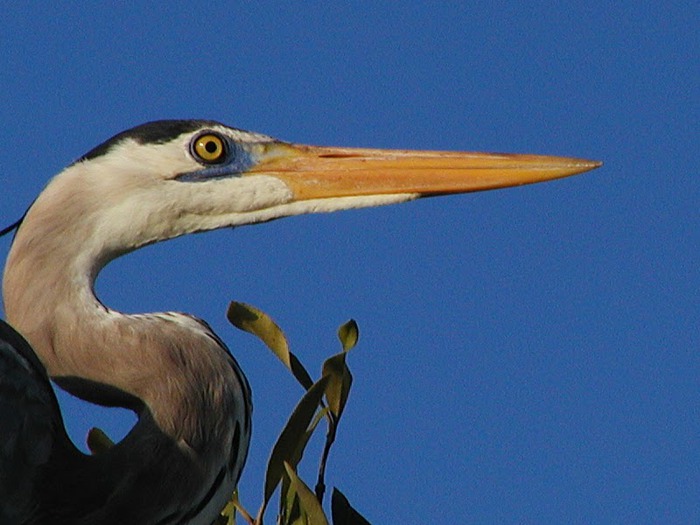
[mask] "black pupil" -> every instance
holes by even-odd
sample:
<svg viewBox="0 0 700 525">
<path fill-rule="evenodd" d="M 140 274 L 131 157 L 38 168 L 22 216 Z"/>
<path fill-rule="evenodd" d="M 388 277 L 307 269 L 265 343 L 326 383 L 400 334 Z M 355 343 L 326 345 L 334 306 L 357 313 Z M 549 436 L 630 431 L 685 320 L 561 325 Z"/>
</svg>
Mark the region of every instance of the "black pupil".
<svg viewBox="0 0 700 525">
<path fill-rule="evenodd" d="M 209 141 L 205 144 L 205 148 L 208 153 L 214 153 L 218 150 L 218 146 L 215 141 Z"/>
</svg>

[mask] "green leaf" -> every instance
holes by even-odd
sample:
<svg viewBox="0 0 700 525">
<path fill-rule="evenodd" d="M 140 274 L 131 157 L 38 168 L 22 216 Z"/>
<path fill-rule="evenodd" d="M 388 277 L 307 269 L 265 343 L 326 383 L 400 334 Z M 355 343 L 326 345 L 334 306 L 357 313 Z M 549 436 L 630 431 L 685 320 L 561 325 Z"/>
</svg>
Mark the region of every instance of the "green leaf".
<svg viewBox="0 0 700 525">
<path fill-rule="evenodd" d="M 355 320 L 351 319 L 339 327 L 338 332 L 338 337 L 342 345 L 344 352 L 348 352 L 357 344 L 359 337 L 359 328 Z"/>
<path fill-rule="evenodd" d="M 235 327 L 252 334 L 259 338 L 281 361 L 289 369 L 300 384 L 307 390 L 312 386 L 313 382 L 309 374 L 296 356 L 290 352 L 287 340 L 282 330 L 269 316 L 254 306 L 238 302 L 231 302 L 227 312 L 227 318 Z"/>
<path fill-rule="evenodd" d="M 212 525 L 236 525 L 236 509 L 234 503 L 231 501 L 229 501 L 219 515 Z"/>
<path fill-rule="evenodd" d="M 281 525 L 306 525 L 305 518 L 302 512 L 298 495 L 292 484 L 290 477 L 285 471 L 282 480 L 281 496 L 280 500 L 282 507 L 280 514 L 281 520 Z M 285 465 L 289 464 L 285 461 Z"/>
<path fill-rule="evenodd" d="M 291 485 L 291 489 L 295 491 L 299 499 L 299 503 L 302 514 L 306 516 L 306 523 L 309 525 L 328 525 L 328 521 L 318 500 L 311 490 L 297 475 L 293 467 L 285 462 L 284 465 L 286 472 L 290 479 Z"/>
<path fill-rule="evenodd" d="M 230 518 L 225 515 L 221 514 L 213 521 L 212 525 L 231 525 L 235 525 L 235 519 L 231 524 Z"/>
<path fill-rule="evenodd" d="M 92 427 L 88 432 L 87 439 L 87 445 L 92 454 L 95 455 L 106 451 L 114 446 L 114 442 L 108 437 L 104 431 L 96 427 Z"/>
<path fill-rule="evenodd" d="M 322 407 L 316 414 L 306 430 L 299 438 L 297 442 L 297 446 L 287 461 L 292 465 L 296 465 L 301 462 L 307 444 L 319 424 L 328 413 L 330 409 L 327 407 Z"/>
<path fill-rule="evenodd" d="M 237 302 L 231 302 L 227 312 L 227 317 L 232 324 L 240 329 L 256 336 L 289 368 L 291 368 L 288 343 L 284 334 L 277 324 L 266 314 L 253 306 Z"/>
<path fill-rule="evenodd" d="M 323 377 L 313 385 L 304 395 L 295 408 L 273 448 L 268 464 L 265 479 L 264 495 L 263 502 L 259 515 L 261 516 L 285 471 L 284 462 L 292 462 L 300 456 L 298 449 L 301 440 L 308 440 L 306 433 L 322 398 L 328 382 L 328 377 Z"/>
<path fill-rule="evenodd" d="M 236 525 L 236 520 L 237 514 L 240 514 L 245 521 L 252 524 L 254 519 L 243 506 L 240 500 L 238 487 L 236 487 L 230 499 L 222 510 L 216 522 L 211 525 Z"/>
<path fill-rule="evenodd" d="M 370 522 L 367 520 L 352 507 L 346 497 L 336 488 L 334 488 L 331 500 L 331 510 L 333 525 L 370 525 Z"/>
<path fill-rule="evenodd" d="M 317 412 L 305 433 L 300 437 L 296 448 L 287 462 L 293 465 L 298 465 L 301 461 L 305 449 L 311 436 L 312 436 L 318 425 L 329 412 L 329 407 L 324 407 Z M 289 477 L 283 475 L 282 482 L 280 504 L 280 514 L 285 517 L 285 522 L 290 523 L 294 521 L 293 506 L 294 502 L 292 493 L 290 497 Z"/>
<path fill-rule="evenodd" d="M 313 381 L 305 368 L 302 364 L 294 354 L 290 352 L 291 371 L 296 380 L 307 390 L 313 385 Z"/>
<path fill-rule="evenodd" d="M 346 353 L 342 352 L 329 358 L 324 362 L 321 375 L 329 377 L 329 381 L 326 390 L 326 396 L 329 406 L 337 421 L 340 417 L 347 401 L 352 383 L 352 376 L 346 362 Z"/>
</svg>

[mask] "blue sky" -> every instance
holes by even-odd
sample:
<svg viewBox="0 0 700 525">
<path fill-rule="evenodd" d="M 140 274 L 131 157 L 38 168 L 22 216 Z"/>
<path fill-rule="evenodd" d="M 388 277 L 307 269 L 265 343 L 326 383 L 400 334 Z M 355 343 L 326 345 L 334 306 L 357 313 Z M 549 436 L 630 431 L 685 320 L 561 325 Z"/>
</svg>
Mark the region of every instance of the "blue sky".
<svg viewBox="0 0 700 525">
<path fill-rule="evenodd" d="M 210 321 L 246 370 L 255 394 L 254 442 L 241 488 L 245 504 L 257 507 L 268 449 L 300 393 L 296 384 L 258 341 L 229 327 L 223 314 L 230 299 L 252 303 L 271 314 L 287 332 L 293 349 L 312 370 L 337 349 L 334 331 L 349 316 L 358 320 L 362 338 L 350 361 L 356 380 L 327 475 L 373 523 L 524 523 L 697 522 L 700 518 L 700 354 L 698 124 L 700 120 L 698 6 L 691 2 L 622 2 L 596 7 L 584 2 L 399 3 L 377 2 L 337 3 L 137 3 L 112 9 L 92 3 L 14 3 L 0 14 L 0 224 L 14 222 L 55 172 L 112 134 L 142 122 L 162 118 L 209 118 L 297 142 L 332 145 L 524 152 L 602 159 L 606 166 L 583 176 L 527 187 L 420 201 L 392 207 L 289 219 L 258 226 L 198 235 L 153 246 L 112 263 L 101 275 L 96 289 L 104 303 L 127 312 L 186 310 Z M 97 424 L 118 438 L 134 420 L 124 412 L 90 410 L 64 396 L 62 400 L 71 435 L 81 444 L 87 428 Z M 6 255 L 10 239 L 1 239 L 0 252 Z"/>
</svg>

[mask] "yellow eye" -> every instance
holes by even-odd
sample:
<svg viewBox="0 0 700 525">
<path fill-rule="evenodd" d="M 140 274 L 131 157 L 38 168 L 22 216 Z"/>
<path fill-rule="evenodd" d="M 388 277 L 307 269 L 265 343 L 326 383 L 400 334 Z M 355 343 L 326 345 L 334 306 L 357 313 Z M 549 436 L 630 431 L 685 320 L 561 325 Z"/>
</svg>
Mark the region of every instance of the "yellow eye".
<svg viewBox="0 0 700 525">
<path fill-rule="evenodd" d="M 221 137 L 212 133 L 207 133 L 196 138 L 192 150 L 197 159 L 206 163 L 213 163 L 222 162 L 225 158 L 226 149 L 225 144 Z"/>
</svg>

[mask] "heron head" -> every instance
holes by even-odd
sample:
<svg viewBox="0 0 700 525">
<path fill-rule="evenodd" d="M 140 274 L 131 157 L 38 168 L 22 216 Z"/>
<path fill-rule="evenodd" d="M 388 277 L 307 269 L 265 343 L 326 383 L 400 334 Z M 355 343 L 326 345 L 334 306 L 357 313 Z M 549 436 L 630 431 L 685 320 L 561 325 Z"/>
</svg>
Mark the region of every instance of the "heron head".
<svg viewBox="0 0 700 525">
<path fill-rule="evenodd" d="M 307 146 L 279 141 L 268 136 L 232 128 L 214 121 L 192 120 L 168 120 L 148 123 L 123 132 L 93 149 L 57 176 L 33 206 L 40 207 L 47 201 L 74 213 L 72 223 L 89 223 L 110 252 L 119 254 L 149 243 L 193 232 L 265 221 L 286 216 L 389 204 L 427 196 L 478 191 L 550 180 L 587 171 L 601 165 L 596 162 L 572 158 L 526 155 L 367 149 Z"/>
</svg>

